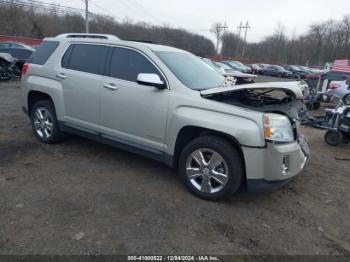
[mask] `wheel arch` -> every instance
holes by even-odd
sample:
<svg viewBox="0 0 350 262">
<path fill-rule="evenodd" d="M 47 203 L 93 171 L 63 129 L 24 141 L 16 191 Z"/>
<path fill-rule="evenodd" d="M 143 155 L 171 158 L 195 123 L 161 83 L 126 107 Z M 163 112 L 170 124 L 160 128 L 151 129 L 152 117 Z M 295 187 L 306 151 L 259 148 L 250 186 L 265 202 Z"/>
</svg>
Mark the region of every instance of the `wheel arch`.
<svg viewBox="0 0 350 262">
<path fill-rule="evenodd" d="M 211 129 L 195 126 L 183 126 L 179 132 L 176 139 L 174 153 L 172 163 L 173 167 L 177 168 L 178 164 L 179 157 L 184 147 L 191 141 L 201 136 L 209 136 L 207 135 L 217 136 L 224 139 L 238 151 L 241 161 L 244 173 L 244 179 L 246 178 L 246 174 L 245 161 L 243 151 L 241 145 L 237 139 L 233 136 L 229 134 L 219 131 Z"/>
<path fill-rule="evenodd" d="M 52 97 L 48 94 L 40 91 L 32 90 L 30 91 L 29 92 L 27 98 L 27 103 L 29 115 L 31 114 L 33 107 L 38 101 L 45 100 L 49 100 L 54 104 Z"/>
</svg>

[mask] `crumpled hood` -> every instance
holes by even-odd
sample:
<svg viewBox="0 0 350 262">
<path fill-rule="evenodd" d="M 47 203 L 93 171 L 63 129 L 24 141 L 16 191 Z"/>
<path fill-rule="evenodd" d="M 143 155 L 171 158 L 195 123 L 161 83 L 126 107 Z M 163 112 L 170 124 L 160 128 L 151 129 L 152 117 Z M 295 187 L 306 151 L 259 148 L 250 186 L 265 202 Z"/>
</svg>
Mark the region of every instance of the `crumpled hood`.
<svg viewBox="0 0 350 262">
<path fill-rule="evenodd" d="M 200 94 L 204 97 L 210 96 L 215 94 L 224 93 L 228 93 L 235 92 L 243 90 L 277 90 L 282 91 L 289 95 L 298 99 L 304 99 L 308 94 L 308 85 L 303 81 L 292 81 L 290 82 L 277 82 L 255 83 L 251 84 L 235 85 L 227 87 L 220 87 L 208 89 L 200 91 Z"/>
</svg>

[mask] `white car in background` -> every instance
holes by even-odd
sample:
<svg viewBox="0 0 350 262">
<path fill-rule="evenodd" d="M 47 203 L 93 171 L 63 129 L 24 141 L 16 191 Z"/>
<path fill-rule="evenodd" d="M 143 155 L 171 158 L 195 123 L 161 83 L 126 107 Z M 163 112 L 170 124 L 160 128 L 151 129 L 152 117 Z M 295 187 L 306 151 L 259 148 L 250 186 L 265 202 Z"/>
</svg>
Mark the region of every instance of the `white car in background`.
<svg viewBox="0 0 350 262">
<path fill-rule="evenodd" d="M 202 60 L 203 61 L 227 78 L 234 78 L 236 79 L 238 84 L 243 83 L 250 83 L 254 82 L 257 77 L 257 75 L 244 73 L 235 70 L 223 63 L 219 62 L 215 62 L 207 58 L 201 58 Z"/>
<path fill-rule="evenodd" d="M 335 97 L 339 99 L 342 99 L 345 104 L 350 105 L 350 78 L 346 79 L 348 80 L 340 81 L 332 81 L 329 86 L 329 87 L 326 92 L 326 95 Z"/>
</svg>

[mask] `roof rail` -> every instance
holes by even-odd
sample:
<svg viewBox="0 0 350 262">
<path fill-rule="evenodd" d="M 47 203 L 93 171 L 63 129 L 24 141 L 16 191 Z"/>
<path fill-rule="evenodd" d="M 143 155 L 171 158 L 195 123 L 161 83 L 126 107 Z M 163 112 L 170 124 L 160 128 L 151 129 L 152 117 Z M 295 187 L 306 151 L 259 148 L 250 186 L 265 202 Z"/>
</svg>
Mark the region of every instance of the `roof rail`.
<svg viewBox="0 0 350 262">
<path fill-rule="evenodd" d="M 145 43 L 154 44 L 158 44 L 156 42 L 148 40 L 139 40 L 135 39 L 137 40 L 131 39 L 126 41 L 136 42 Z"/>
<path fill-rule="evenodd" d="M 55 36 L 58 38 L 90 38 L 101 39 L 116 40 L 120 40 L 117 36 L 106 34 L 99 34 L 81 33 L 66 33 Z"/>
</svg>

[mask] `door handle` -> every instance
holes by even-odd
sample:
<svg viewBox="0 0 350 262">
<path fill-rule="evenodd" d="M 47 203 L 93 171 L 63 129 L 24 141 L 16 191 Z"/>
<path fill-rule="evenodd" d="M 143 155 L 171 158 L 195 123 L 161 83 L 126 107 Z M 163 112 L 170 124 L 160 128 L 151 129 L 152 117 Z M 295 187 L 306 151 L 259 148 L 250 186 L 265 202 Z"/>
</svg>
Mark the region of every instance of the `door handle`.
<svg viewBox="0 0 350 262">
<path fill-rule="evenodd" d="M 62 74 L 64 73 L 60 73 L 55 76 L 61 79 L 66 79 L 66 75 Z"/>
<path fill-rule="evenodd" d="M 107 89 L 111 90 L 115 91 L 113 90 L 118 90 L 119 88 L 113 84 L 104 84 L 103 87 Z"/>
</svg>

